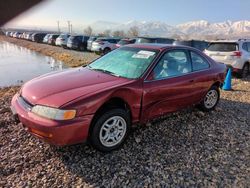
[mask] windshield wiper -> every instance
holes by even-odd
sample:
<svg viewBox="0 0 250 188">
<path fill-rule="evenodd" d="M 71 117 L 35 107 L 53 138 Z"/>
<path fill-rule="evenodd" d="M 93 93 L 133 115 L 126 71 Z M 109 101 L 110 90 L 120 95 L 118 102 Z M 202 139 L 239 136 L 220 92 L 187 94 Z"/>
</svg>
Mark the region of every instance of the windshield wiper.
<svg viewBox="0 0 250 188">
<path fill-rule="evenodd" d="M 90 68 L 92 70 L 94 70 L 106 73 L 117 77 L 121 77 L 119 75 L 107 70 L 98 68 L 93 68 L 89 66 L 87 67 Z"/>
</svg>

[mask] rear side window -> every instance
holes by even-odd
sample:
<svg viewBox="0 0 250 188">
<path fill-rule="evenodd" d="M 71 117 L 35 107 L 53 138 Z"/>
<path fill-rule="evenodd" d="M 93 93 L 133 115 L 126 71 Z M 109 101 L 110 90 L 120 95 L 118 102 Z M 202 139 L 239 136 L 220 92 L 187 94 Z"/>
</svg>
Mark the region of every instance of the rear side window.
<svg viewBox="0 0 250 188">
<path fill-rule="evenodd" d="M 197 71 L 207 69 L 209 68 L 209 64 L 203 57 L 196 53 L 191 51 L 191 57 L 193 69 L 193 71 Z"/>
<path fill-rule="evenodd" d="M 250 51 L 250 42 L 247 42 L 248 50 L 249 53 Z"/>
<path fill-rule="evenodd" d="M 117 43 L 123 45 L 130 44 L 130 41 L 128 40 L 121 40 Z"/>
<path fill-rule="evenodd" d="M 245 51 L 250 52 L 250 42 L 247 42 L 243 43 L 242 47 Z"/>
<path fill-rule="evenodd" d="M 135 43 L 154 43 L 157 41 L 155 39 L 145 38 L 137 38 Z"/>
<path fill-rule="evenodd" d="M 210 44 L 207 49 L 207 50 L 212 51 L 228 52 L 234 51 L 238 51 L 239 47 L 238 49 L 238 44 L 236 43 L 210 43 Z"/>
<path fill-rule="evenodd" d="M 107 40 L 108 39 L 101 38 L 99 39 L 97 39 L 96 42 L 101 42 L 99 41 L 106 42 Z"/>
<path fill-rule="evenodd" d="M 85 42 L 90 39 L 88 38 L 90 37 L 85 36 L 83 38 L 84 43 Z"/>
<path fill-rule="evenodd" d="M 246 42 L 244 44 L 243 42 L 242 48 L 246 51 L 248 51 L 248 46 Z"/>
<path fill-rule="evenodd" d="M 108 39 L 108 42 L 113 43 L 117 43 L 117 40 L 115 39 Z"/>
</svg>

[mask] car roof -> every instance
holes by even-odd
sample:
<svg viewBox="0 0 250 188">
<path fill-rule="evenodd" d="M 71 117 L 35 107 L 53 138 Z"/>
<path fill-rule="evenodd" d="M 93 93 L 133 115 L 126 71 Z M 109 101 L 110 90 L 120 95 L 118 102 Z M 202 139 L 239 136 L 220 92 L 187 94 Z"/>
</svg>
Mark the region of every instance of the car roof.
<svg viewBox="0 0 250 188">
<path fill-rule="evenodd" d="M 195 48 L 183 45 L 175 45 L 171 44 L 155 43 L 137 43 L 133 44 L 127 45 L 126 46 L 138 48 L 143 48 L 155 50 L 163 50 L 169 48 L 182 48 L 191 49 L 195 49 Z"/>
<path fill-rule="evenodd" d="M 248 42 L 250 41 L 250 39 L 238 39 L 234 40 L 216 40 L 209 42 L 212 43 L 232 43 L 245 42 L 245 41 Z"/>
<path fill-rule="evenodd" d="M 237 40 L 215 40 L 213 41 L 209 42 L 211 43 L 231 43 L 240 42 Z"/>
</svg>

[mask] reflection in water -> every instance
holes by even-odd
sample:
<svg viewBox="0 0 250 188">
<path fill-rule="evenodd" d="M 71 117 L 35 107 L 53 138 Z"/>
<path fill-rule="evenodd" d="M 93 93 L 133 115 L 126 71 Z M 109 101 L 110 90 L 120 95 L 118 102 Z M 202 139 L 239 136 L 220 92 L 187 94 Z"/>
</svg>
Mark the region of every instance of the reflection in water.
<svg viewBox="0 0 250 188">
<path fill-rule="evenodd" d="M 20 85 L 29 80 L 36 77 L 49 72 L 54 71 L 59 71 L 68 68 L 60 61 L 58 61 L 51 57 L 45 56 L 43 55 L 23 47 L 18 46 L 7 42 L 0 42 L 0 87 L 12 85 Z"/>
</svg>

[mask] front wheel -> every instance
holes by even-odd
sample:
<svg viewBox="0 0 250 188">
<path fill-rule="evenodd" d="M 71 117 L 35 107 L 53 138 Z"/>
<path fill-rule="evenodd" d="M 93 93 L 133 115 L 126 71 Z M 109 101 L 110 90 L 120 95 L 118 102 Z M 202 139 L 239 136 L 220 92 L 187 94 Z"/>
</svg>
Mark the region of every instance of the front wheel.
<svg viewBox="0 0 250 188">
<path fill-rule="evenodd" d="M 113 109 L 108 111 L 102 115 L 95 121 L 94 126 L 91 132 L 90 137 L 91 144 L 97 149 L 103 152 L 108 152 L 116 149 L 120 147 L 124 142 L 127 136 L 130 129 L 131 120 L 129 115 L 125 110 L 121 109 Z"/>
<path fill-rule="evenodd" d="M 205 96 L 203 100 L 199 106 L 201 110 L 206 111 L 210 111 L 214 110 L 214 109 L 218 103 L 220 98 L 220 92 L 218 87 L 214 86 L 212 86 L 208 91 Z"/>
</svg>

